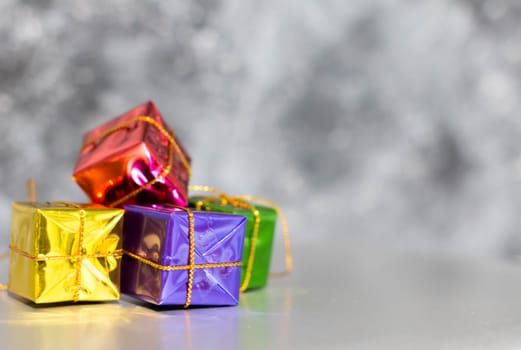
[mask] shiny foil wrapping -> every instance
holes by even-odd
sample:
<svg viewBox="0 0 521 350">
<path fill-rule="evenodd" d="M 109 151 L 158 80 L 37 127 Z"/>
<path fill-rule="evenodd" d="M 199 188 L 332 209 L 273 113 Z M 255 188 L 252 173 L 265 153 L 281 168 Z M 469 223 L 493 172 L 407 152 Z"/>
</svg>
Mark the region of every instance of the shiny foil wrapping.
<svg viewBox="0 0 521 350">
<path fill-rule="evenodd" d="M 129 205 L 125 207 L 124 232 L 124 250 L 134 254 L 154 264 L 160 265 L 163 269 L 147 264 L 125 253 L 122 263 L 122 292 L 156 305 L 184 305 L 187 297 L 187 287 L 189 274 L 187 269 L 168 271 L 164 268 L 187 265 L 189 261 L 189 221 L 187 213 L 174 208 L 157 205 L 149 206 Z M 246 218 L 238 215 L 193 211 L 195 264 L 240 263 L 242 258 Z M 241 266 L 197 268 L 193 269 L 193 280 L 190 305 L 214 306 L 219 305 L 237 305 L 239 300 Z"/>
<path fill-rule="evenodd" d="M 277 219 L 277 214 L 275 210 L 269 207 L 255 204 L 254 207 L 259 213 L 259 223 L 258 234 L 254 250 L 254 256 L 252 266 L 248 267 L 248 263 L 250 256 L 252 239 L 254 228 L 254 214 L 251 210 L 232 205 L 229 201 L 222 201 L 212 197 L 194 196 L 189 199 L 190 206 L 194 207 L 198 207 L 202 210 L 234 214 L 245 216 L 247 221 L 244 246 L 243 263 L 241 282 L 244 291 L 266 286 L 269 276 L 273 241 Z M 246 274 L 250 268 L 250 275 L 248 280 L 246 280 Z"/>
<path fill-rule="evenodd" d="M 73 174 L 73 178 L 94 203 L 99 203 L 104 205 L 121 207 L 125 204 L 170 203 L 182 206 L 187 206 L 187 189 L 189 178 L 189 170 L 186 165 L 190 163 L 190 157 L 184 149 L 178 139 L 164 121 L 154 103 L 149 101 L 108 122 L 85 134 L 82 147 Z M 170 154 L 168 137 L 153 123 L 141 121 L 132 121 L 146 116 L 165 130 L 175 141 L 177 148 Z M 156 181 L 152 184 L 146 185 L 151 181 Z M 129 199 L 124 197 L 130 195 Z M 166 174 L 162 173 L 167 170 Z"/>
<path fill-rule="evenodd" d="M 13 202 L 12 207 L 12 220 L 10 242 L 9 288 L 10 292 L 38 304 L 74 301 L 106 301 L 119 299 L 119 293 L 122 221 L 124 211 L 120 209 L 108 209 L 100 206 L 92 205 L 73 207 L 69 204 L 49 203 L 32 203 Z"/>
</svg>

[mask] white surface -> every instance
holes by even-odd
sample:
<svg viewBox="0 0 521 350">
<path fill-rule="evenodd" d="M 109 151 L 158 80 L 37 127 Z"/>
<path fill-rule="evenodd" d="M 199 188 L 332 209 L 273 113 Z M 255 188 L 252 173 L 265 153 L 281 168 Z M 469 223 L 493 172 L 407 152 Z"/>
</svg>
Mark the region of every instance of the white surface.
<svg viewBox="0 0 521 350">
<path fill-rule="evenodd" d="M 0 292 L 0 338 L 7 349 L 167 349 L 185 348 L 190 349 L 324 349 L 521 349 L 521 265 L 477 258 L 460 258 L 409 253 L 389 248 L 376 248 L 361 242 L 346 241 L 330 246 L 296 247 L 296 271 L 290 278 L 273 280 L 268 288 L 244 294 L 238 307 L 159 311 L 137 304 L 126 298 L 117 303 L 35 308 L 12 298 L 4 292 Z"/>
</svg>

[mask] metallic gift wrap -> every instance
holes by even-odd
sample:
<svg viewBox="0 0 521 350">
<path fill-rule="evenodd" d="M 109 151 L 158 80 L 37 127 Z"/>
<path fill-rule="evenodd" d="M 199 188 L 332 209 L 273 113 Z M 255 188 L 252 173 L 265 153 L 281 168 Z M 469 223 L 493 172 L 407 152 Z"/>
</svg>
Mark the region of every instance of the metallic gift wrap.
<svg viewBox="0 0 521 350">
<path fill-rule="evenodd" d="M 80 205 L 62 202 L 51 203 L 16 202 L 12 203 L 12 218 L 10 242 L 9 291 L 35 303 L 52 303 L 74 301 L 106 301 L 119 299 L 119 293 L 122 222 L 124 211 L 120 209 L 110 209 L 97 205 Z"/>
<path fill-rule="evenodd" d="M 241 291 L 245 291 L 250 289 L 259 288 L 266 286 L 270 271 L 270 266 L 274 235 L 277 219 L 277 213 L 275 209 L 270 207 L 248 203 L 242 200 L 222 197 L 220 198 L 214 197 L 194 196 L 189 199 L 189 204 L 199 210 L 227 213 L 241 215 L 247 217 L 247 221 L 244 248 L 243 261 L 243 266 L 241 280 Z M 254 235 L 256 236 L 254 245 L 252 244 Z M 257 225 L 257 235 L 254 234 Z"/>
<path fill-rule="evenodd" d="M 187 205 L 187 187 L 190 175 L 190 158 L 171 129 L 167 126 L 153 102 L 149 101 L 85 134 L 82 147 L 73 174 L 73 178 L 94 203 L 98 203 L 113 207 L 121 207 L 125 204 L 170 203 L 182 206 Z"/>
<path fill-rule="evenodd" d="M 209 306 L 238 304 L 244 237 L 246 222 L 245 216 L 196 211 L 159 205 L 144 206 L 128 204 L 125 208 L 124 231 L 124 255 L 122 263 L 122 292 L 156 305 L 175 305 L 187 307 L 191 305 Z"/>
</svg>

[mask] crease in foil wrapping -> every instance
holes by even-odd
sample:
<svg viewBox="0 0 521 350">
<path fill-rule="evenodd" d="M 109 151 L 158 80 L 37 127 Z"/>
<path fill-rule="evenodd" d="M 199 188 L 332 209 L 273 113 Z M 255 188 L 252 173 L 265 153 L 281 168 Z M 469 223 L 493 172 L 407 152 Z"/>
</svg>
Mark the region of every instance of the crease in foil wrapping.
<svg viewBox="0 0 521 350">
<path fill-rule="evenodd" d="M 247 290 L 264 287 L 267 285 L 270 269 L 272 250 L 277 218 L 277 213 L 275 209 L 270 207 L 257 204 L 253 207 L 258 211 L 259 219 L 258 231 L 254 251 L 254 258 L 250 267 L 248 264 L 252 246 L 252 239 L 254 232 L 254 213 L 250 209 L 233 205 L 233 201 L 228 200 L 222 201 L 215 197 L 211 196 L 194 196 L 189 199 L 190 206 L 195 207 L 201 210 L 242 215 L 247 218 L 247 222 L 245 236 L 241 282 L 245 290 Z M 249 268 L 250 275 L 245 285 L 246 274 Z"/>
<path fill-rule="evenodd" d="M 166 268 L 176 266 L 187 266 L 189 259 L 189 220 L 186 212 L 173 208 L 159 205 L 144 206 L 136 205 L 127 205 L 125 209 L 123 250 L 147 260 L 149 264 L 144 263 L 131 256 L 124 254 L 122 262 L 122 292 L 156 305 L 184 305 L 187 297 L 188 269 L 169 271 L 152 266 L 150 262 Z M 245 216 L 209 212 L 193 211 L 194 227 L 194 263 L 197 265 L 241 262 L 243 253 L 244 235 L 246 220 Z M 224 267 L 198 268 L 193 269 L 193 280 L 190 305 L 212 306 L 217 305 L 236 305 L 239 300 L 241 266 L 228 266 Z"/>
<path fill-rule="evenodd" d="M 186 207 L 188 198 L 187 189 L 190 173 L 190 158 L 177 137 L 164 121 L 154 103 L 149 101 L 102 125 L 84 135 L 83 146 L 79 154 L 73 178 L 94 203 L 120 207 L 126 204 L 141 203 L 170 203 Z"/>
<path fill-rule="evenodd" d="M 9 292 L 37 303 L 55 303 L 71 301 L 106 301 L 119 299 L 122 221 L 124 211 L 120 209 L 110 209 L 97 205 L 88 205 L 77 207 L 54 203 L 14 202 L 12 206 L 12 220 L 10 241 Z"/>
</svg>

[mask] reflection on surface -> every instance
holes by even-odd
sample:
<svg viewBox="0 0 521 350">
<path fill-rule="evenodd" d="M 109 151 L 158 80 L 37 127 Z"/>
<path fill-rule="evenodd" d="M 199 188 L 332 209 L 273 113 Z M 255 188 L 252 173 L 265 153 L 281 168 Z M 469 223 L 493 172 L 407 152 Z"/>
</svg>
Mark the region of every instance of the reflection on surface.
<svg viewBox="0 0 521 350">
<path fill-rule="evenodd" d="M 184 310 L 178 310 L 171 315 L 175 317 L 168 320 L 159 322 L 159 330 L 161 334 L 161 349 L 171 348 L 173 342 L 181 348 L 187 349 L 214 348 L 240 349 L 237 340 L 238 336 L 239 310 L 237 307 L 218 307 L 216 308 L 207 308 Z"/>
<path fill-rule="evenodd" d="M 290 330 L 289 326 L 292 303 L 292 298 L 291 289 L 272 289 L 268 290 L 264 289 L 248 292 L 241 295 L 241 307 L 242 311 L 241 316 L 240 329 L 238 333 L 240 349 L 249 349 L 254 343 L 256 348 L 264 348 L 269 349 L 274 347 L 281 348 L 287 348 Z"/>
<path fill-rule="evenodd" d="M 45 307 L 33 306 L 18 299 L 12 298 L 7 294 L 2 291 L 0 301 L 5 304 L 0 308 L 1 312 L 0 324 L 27 326 L 50 325 L 74 325 L 89 324 L 93 323 L 108 326 L 116 322 L 128 323 L 133 318 L 137 316 L 157 317 L 153 311 L 135 306 L 127 306 L 123 307 L 117 303 L 93 304 L 70 304 L 56 305 Z M 11 298 L 12 302 L 6 299 Z"/>
<path fill-rule="evenodd" d="M 8 349 L 31 348 L 46 350 L 54 350 L 62 348 L 123 349 L 147 348 L 145 349 L 171 348 L 173 344 L 180 344 L 184 349 L 201 348 L 211 348 L 216 344 L 225 345 L 229 349 L 237 349 L 239 307 L 196 308 L 188 310 L 152 308 L 139 303 L 134 303 L 125 297 L 120 302 L 114 303 L 86 304 L 69 304 L 45 307 L 35 306 L 12 297 L 5 292 L 0 292 L 0 338 L 5 340 Z"/>
</svg>

